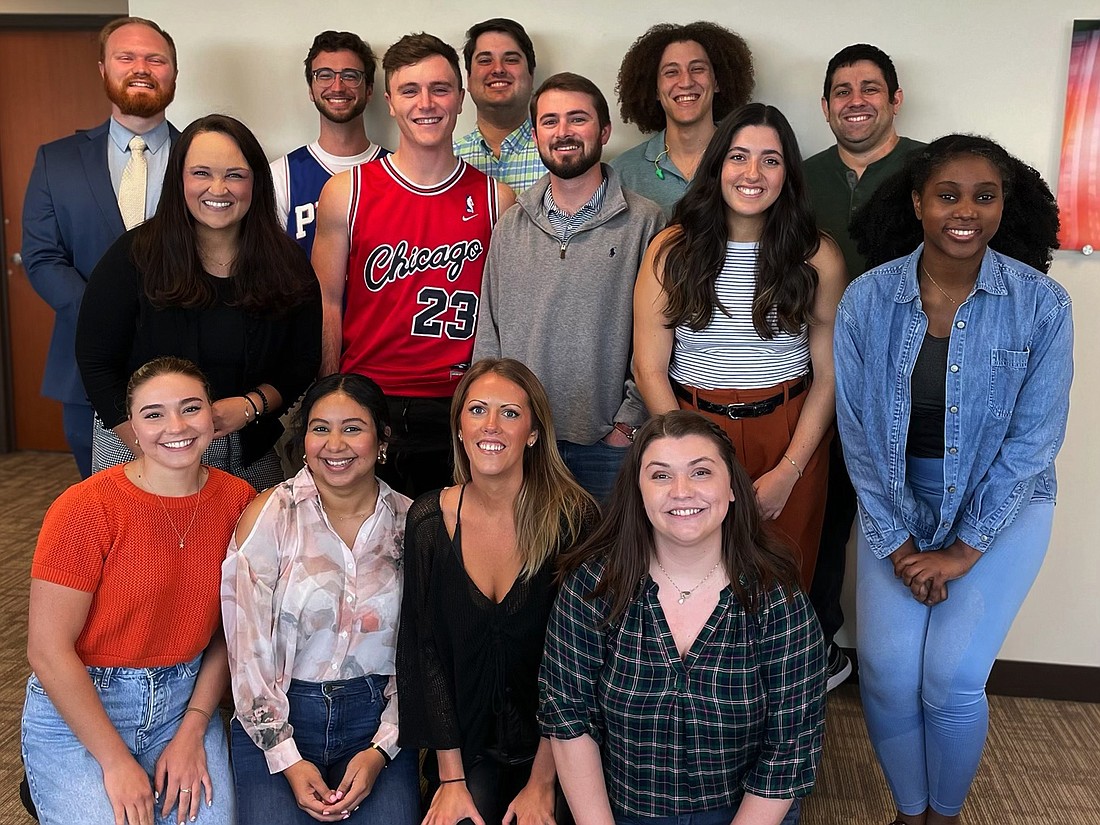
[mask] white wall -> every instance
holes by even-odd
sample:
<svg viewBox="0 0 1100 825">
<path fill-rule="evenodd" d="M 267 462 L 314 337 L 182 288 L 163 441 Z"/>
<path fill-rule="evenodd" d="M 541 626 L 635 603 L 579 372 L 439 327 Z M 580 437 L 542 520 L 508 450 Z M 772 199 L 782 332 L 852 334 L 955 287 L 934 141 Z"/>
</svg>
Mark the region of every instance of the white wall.
<svg viewBox="0 0 1100 825">
<path fill-rule="evenodd" d="M 397 2 L 332 0 L 321 3 L 205 0 L 130 0 L 131 13 L 158 20 L 177 40 L 181 70 L 178 97 L 169 114 L 179 127 L 212 110 L 234 114 L 252 126 L 272 157 L 316 137 L 316 115 L 307 98 L 301 62 L 314 34 L 327 28 L 356 30 L 379 52 L 408 31 L 428 30 L 461 48 L 464 30 L 473 22 L 507 13 L 523 23 L 535 42 L 538 59 L 536 81 L 565 68 L 591 77 L 612 100 L 618 63 L 632 41 L 654 22 L 710 19 L 736 29 L 752 46 L 758 74 L 755 98 L 778 105 L 792 121 L 807 155 L 833 142 L 819 109 L 823 72 L 830 55 L 852 42 L 872 42 L 892 54 L 907 96 L 898 124 L 902 133 L 925 141 L 955 130 L 992 135 L 1013 152 L 1037 167 L 1052 184 L 1056 181 L 1072 20 L 1098 16 L 1098 6 L 1089 0 L 940 0 L 888 5 L 877 0 L 739 0 L 697 0 L 670 19 L 670 4 L 638 0 L 559 0 L 555 3 L 502 5 L 481 0 L 468 0 L 453 11 L 427 0 Z M 1100 350 L 1100 325 L 1091 322 L 1091 309 L 1100 305 L 1100 254 L 1089 260 L 1077 253 L 1059 253 L 1052 274 L 1070 290 L 1076 306 L 1078 370 L 1073 390 L 1069 434 L 1058 464 L 1062 488 L 1052 544 L 1046 564 L 1004 647 L 1002 659 L 1100 666 L 1100 561 L 1096 549 L 1100 518 L 1093 491 L 1100 490 L 1099 452 L 1087 429 L 1090 415 L 1100 404 L 1100 373 L 1088 359 Z M 393 147 L 397 138 L 381 99 L 382 77 L 378 77 L 378 96 L 367 112 L 371 137 Z M 617 125 L 608 151 L 613 154 L 639 141 L 634 128 Z M 458 128 L 460 134 L 473 126 L 473 105 L 469 103 Z M 855 616 L 850 591 L 846 600 L 849 618 Z M 850 621 L 841 639 L 854 640 Z"/>
</svg>

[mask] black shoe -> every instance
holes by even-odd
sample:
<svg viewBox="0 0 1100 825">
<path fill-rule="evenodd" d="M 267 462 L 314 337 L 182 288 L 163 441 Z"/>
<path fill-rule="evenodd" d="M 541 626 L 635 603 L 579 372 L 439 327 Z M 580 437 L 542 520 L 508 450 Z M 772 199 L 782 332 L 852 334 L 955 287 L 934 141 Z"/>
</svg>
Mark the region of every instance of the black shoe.
<svg viewBox="0 0 1100 825">
<path fill-rule="evenodd" d="M 852 663 L 839 646 L 834 643 L 830 643 L 827 650 L 827 666 L 826 670 L 827 678 L 827 691 L 831 691 L 843 683 L 852 674 Z"/>
</svg>

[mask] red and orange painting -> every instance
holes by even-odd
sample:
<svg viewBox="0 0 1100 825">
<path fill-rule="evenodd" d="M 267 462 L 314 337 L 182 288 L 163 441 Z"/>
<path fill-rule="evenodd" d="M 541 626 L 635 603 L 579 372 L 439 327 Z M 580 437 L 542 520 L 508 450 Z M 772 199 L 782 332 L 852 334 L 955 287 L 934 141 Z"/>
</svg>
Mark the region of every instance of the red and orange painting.
<svg viewBox="0 0 1100 825">
<path fill-rule="evenodd" d="M 1060 248 L 1080 250 L 1086 247 L 1100 248 L 1100 20 L 1076 20 L 1074 24 L 1069 68 L 1058 193 L 1061 216 Z"/>
</svg>

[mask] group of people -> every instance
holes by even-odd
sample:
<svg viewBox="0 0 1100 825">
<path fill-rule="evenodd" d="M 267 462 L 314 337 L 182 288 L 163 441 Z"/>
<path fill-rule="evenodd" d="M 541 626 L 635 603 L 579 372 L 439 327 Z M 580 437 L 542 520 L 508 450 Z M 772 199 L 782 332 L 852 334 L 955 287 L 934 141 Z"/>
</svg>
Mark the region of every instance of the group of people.
<svg viewBox="0 0 1100 825">
<path fill-rule="evenodd" d="M 499 17 L 471 27 L 462 54 L 478 128 L 453 140 L 464 93 L 459 53 L 432 34 L 407 34 L 384 53 L 385 96 L 400 133 L 393 153 L 369 141 L 361 114 L 373 93 L 376 56 L 354 33 L 322 32 L 305 57 L 306 82 L 321 123 L 319 139 L 268 165 L 258 140 L 235 118 L 209 114 L 177 133 L 163 117 L 175 86 L 175 44 L 153 21 L 124 17 L 102 30 L 100 67 L 114 114 L 103 127 L 41 147 L 27 193 L 23 253 L 31 280 L 58 313 L 46 385 L 65 405 L 66 432 L 86 480 L 63 493 L 46 514 L 32 569 L 23 753 L 32 798 L 42 822 L 169 822 L 620 823 L 795 823 L 820 761 L 825 695 L 852 667 L 835 643 L 845 548 L 856 512 L 859 680 L 870 735 L 904 825 L 957 823 L 985 742 L 985 679 L 1048 546 L 1072 369 L 1070 297 L 1046 275 L 1057 240 L 1057 205 L 1040 176 L 989 139 L 953 134 L 925 146 L 895 132 L 902 94 L 890 57 L 865 43 L 843 49 L 828 63 L 821 105 L 837 144 L 803 162 L 793 130 L 779 109 L 752 101 L 752 53 L 739 35 L 713 23 L 653 26 L 630 47 L 618 77 L 622 118 L 654 136 L 607 165 L 600 158 L 612 130 L 607 99 L 589 79 L 563 71 L 534 88 L 535 48 L 520 23 Z M 217 708 L 230 683 L 234 710 L 228 741 Z M 293 423 L 285 456 L 275 450 L 287 412 Z"/>
</svg>

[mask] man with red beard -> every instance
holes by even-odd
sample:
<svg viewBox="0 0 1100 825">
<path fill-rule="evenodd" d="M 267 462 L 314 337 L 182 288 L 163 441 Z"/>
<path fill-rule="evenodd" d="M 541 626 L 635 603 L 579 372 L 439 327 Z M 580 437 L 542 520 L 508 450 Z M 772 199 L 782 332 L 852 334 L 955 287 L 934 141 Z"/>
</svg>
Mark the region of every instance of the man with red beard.
<svg viewBox="0 0 1100 825">
<path fill-rule="evenodd" d="M 83 477 L 91 474 L 93 413 L 82 384 L 75 358 L 75 326 L 87 278 L 105 250 L 125 231 L 152 215 L 158 203 L 171 143 L 180 134 L 166 121 L 165 110 L 174 97 L 177 69 L 174 40 L 153 21 L 126 16 L 112 21 L 101 30 L 99 68 L 112 109 L 111 119 L 99 126 L 39 147 L 24 202 L 22 254 L 26 271 L 33 288 L 55 310 L 55 322 L 42 387 L 42 395 L 62 401 L 65 436 Z"/>
<path fill-rule="evenodd" d="M 474 345 L 474 357 L 509 357 L 522 361 L 537 374 L 550 399 L 560 454 L 579 483 L 598 499 L 606 499 L 635 429 L 649 416 L 635 390 L 631 372 L 633 291 L 639 264 L 651 239 L 665 224 L 659 205 L 623 187 L 616 171 L 599 160 L 612 131 L 608 105 L 601 91 L 588 79 L 566 71 L 548 78 L 532 97 L 531 111 L 539 153 L 549 172 L 517 199 L 517 207 L 503 214 L 493 234 L 482 289 L 481 313 Z"/>
<path fill-rule="evenodd" d="M 322 188 L 333 175 L 388 154 L 389 150 L 371 142 L 367 135 L 363 114 L 372 97 L 377 60 L 369 45 L 354 33 L 328 30 L 316 36 L 305 60 L 305 70 L 310 99 L 320 114 L 320 134 L 316 142 L 298 148 L 271 163 L 279 219 L 290 236 L 310 255 L 316 228 L 316 209 Z"/>
</svg>

